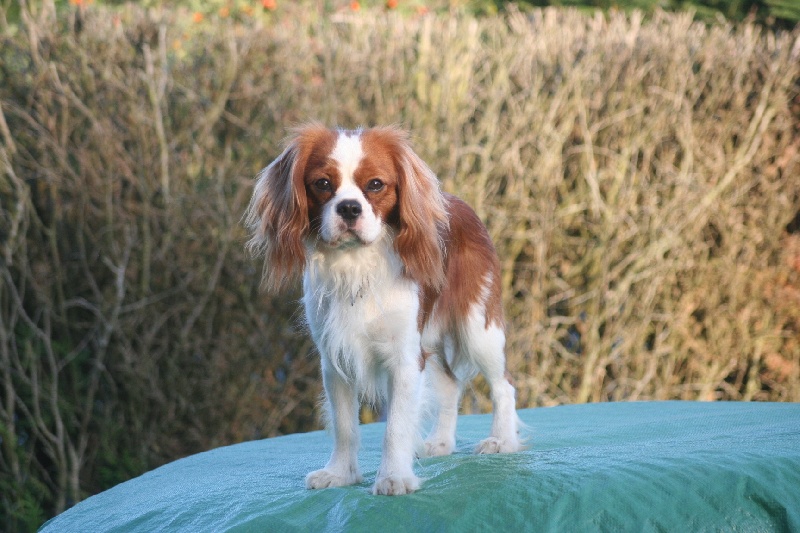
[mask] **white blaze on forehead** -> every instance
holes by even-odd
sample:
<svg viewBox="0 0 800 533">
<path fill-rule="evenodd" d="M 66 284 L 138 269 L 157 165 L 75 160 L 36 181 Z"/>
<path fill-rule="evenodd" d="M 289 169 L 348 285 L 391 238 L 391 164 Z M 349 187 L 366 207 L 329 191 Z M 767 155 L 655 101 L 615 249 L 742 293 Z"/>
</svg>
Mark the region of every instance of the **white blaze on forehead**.
<svg viewBox="0 0 800 533">
<path fill-rule="evenodd" d="M 365 156 L 361 140 L 361 129 L 354 131 L 339 131 L 334 148 L 328 158 L 336 163 L 341 181 L 330 201 L 326 202 L 322 214 L 322 223 L 320 231 L 320 235 L 324 241 L 336 245 L 353 243 L 356 237 L 364 244 L 374 243 L 382 233 L 383 223 L 355 180 L 354 175 L 361 161 Z M 346 221 L 337 211 L 343 200 L 355 200 L 361 206 L 361 211 L 355 220 Z"/>
<path fill-rule="evenodd" d="M 329 157 L 337 162 L 342 182 L 340 188 L 349 185 L 355 186 L 353 175 L 364 155 L 361 142 L 360 130 L 355 132 L 348 132 L 340 131 L 334 149 Z"/>
</svg>

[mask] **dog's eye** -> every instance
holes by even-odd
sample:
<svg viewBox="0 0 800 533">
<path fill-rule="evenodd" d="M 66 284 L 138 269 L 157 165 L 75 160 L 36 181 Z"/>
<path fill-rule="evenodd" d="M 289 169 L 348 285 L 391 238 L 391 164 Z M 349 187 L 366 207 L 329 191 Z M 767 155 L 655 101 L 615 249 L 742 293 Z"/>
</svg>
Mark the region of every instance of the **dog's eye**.
<svg viewBox="0 0 800 533">
<path fill-rule="evenodd" d="M 377 179 L 373 179 L 368 182 L 366 189 L 370 192 L 377 192 L 383 189 L 385 185 L 381 180 Z"/>
<path fill-rule="evenodd" d="M 332 190 L 331 181 L 325 178 L 315 180 L 314 185 L 318 190 L 328 192 Z"/>
</svg>

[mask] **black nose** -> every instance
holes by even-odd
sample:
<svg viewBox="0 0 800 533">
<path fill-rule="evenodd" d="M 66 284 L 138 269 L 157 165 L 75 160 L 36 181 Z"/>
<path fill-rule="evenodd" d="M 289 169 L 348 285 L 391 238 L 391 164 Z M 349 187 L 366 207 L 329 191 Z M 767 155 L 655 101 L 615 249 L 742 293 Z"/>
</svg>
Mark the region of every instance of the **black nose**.
<svg viewBox="0 0 800 533">
<path fill-rule="evenodd" d="M 358 218 L 362 211 L 362 205 L 356 200 L 342 200 L 336 207 L 336 213 L 346 221 L 352 221 Z"/>
</svg>

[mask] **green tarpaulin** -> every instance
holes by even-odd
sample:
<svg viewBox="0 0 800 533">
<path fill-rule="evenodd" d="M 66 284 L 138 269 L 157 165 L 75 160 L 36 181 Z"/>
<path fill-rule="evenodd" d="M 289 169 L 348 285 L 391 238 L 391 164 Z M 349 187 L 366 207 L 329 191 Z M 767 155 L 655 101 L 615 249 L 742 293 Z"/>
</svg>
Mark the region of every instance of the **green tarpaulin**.
<svg viewBox="0 0 800 533">
<path fill-rule="evenodd" d="M 529 427 L 529 449 L 513 455 L 473 456 L 472 448 L 489 433 L 490 415 L 461 416 L 459 420 L 457 450 L 453 456 L 418 460 L 416 472 L 427 480 L 416 494 L 398 497 L 372 496 L 369 491 L 379 462 L 384 423 L 363 425 L 360 459 L 365 483 L 351 487 L 309 491 L 304 488 L 304 474 L 325 464 L 332 444 L 330 435 L 320 431 L 228 446 L 176 461 L 85 500 L 42 526 L 44 532 L 263 531 L 637 531 L 800 531 L 800 404 L 659 402 L 653 403 L 613 403 L 520 410 L 520 417 Z"/>
</svg>

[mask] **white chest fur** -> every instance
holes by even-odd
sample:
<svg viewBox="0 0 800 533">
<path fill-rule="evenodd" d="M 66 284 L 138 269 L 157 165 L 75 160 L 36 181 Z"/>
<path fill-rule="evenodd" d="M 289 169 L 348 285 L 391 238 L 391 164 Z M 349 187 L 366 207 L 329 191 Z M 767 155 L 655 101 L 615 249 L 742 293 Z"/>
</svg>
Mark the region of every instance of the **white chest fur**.
<svg viewBox="0 0 800 533">
<path fill-rule="evenodd" d="M 392 246 L 391 239 L 387 236 L 368 246 L 356 246 L 344 249 L 310 250 L 309 259 L 304 278 L 304 302 L 309 328 L 322 358 L 323 370 L 333 370 L 350 383 L 369 401 L 384 395 L 386 370 L 403 364 L 418 361 L 420 345 L 417 323 L 419 300 L 417 284 L 402 275 L 402 264 Z"/>
</svg>

